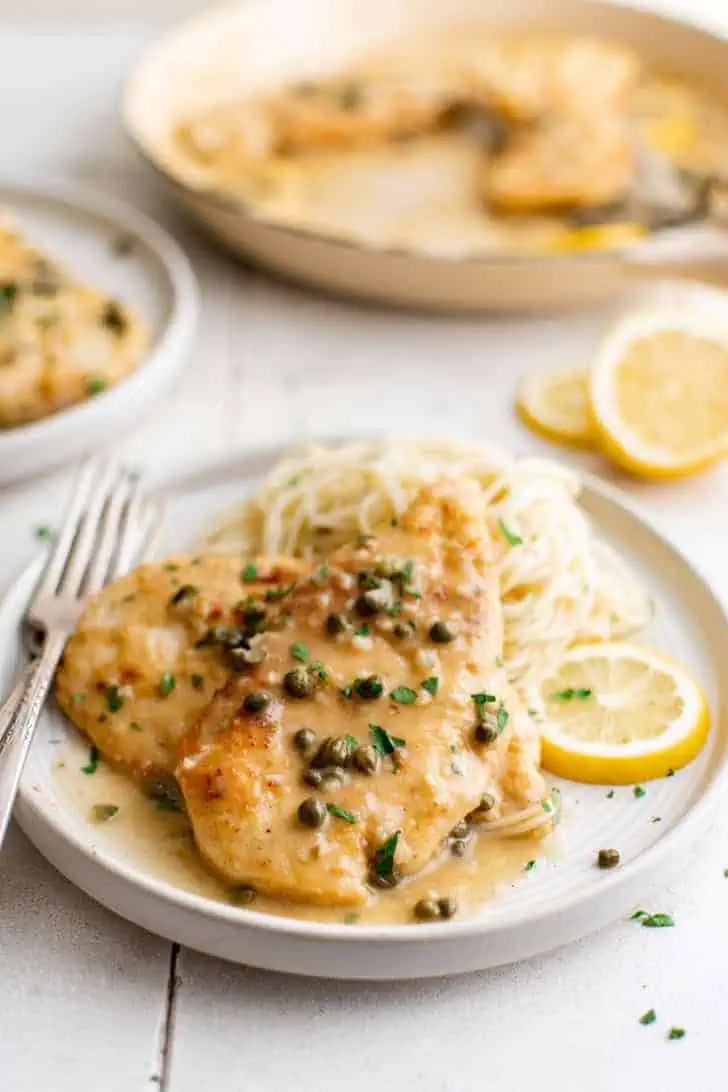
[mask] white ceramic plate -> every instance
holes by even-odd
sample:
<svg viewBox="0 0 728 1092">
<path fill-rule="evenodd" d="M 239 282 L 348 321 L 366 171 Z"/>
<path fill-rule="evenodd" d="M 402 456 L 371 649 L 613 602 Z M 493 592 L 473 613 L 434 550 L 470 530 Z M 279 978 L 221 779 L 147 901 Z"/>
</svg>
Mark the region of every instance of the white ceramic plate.
<svg viewBox="0 0 728 1092">
<path fill-rule="evenodd" d="M 719 604 L 706 584 L 668 543 L 625 506 L 618 492 L 591 479 L 584 488 L 583 503 L 602 534 L 626 556 L 654 595 L 658 608 L 648 640 L 688 664 L 703 682 L 710 701 L 713 726 L 708 747 L 693 765 L 673 777 L 649 783 L 644 797 L 636 800 L 630 787 L 618 787 L 610 800 L 604 787 L 562 783 L 565 819 L 536 867 L 485 905 L 475 918 L 434 925 L 352 926 L 303 922 L 234 907 L 184 891 L 145 871 L 124 849 L 67 802 L 54 769 L 62 739 L 82 765 L 88 750 L 69 723 L 51 708 L 44 712 L 25 773 L 15 815 L 22 828 L 46 857 L 73 882 L 115 912 L 156 933 L 223 958 L 275 970 L 341 978 L 390 979 L 449 974 L 483 968 L 528 957 L 582 936 L 625 914 L 642 902 L 670 862 L 678 862 L 706 827 L 714 803 L 728 784 L 728 678 L 728 624 Z M 268 453 L 210 465 L 181 478 L 178 473 L 157 484 L 170 499 L 169 517 L 159 553 L 168 553 L 194 540 L 219 510 L 240 498 L 280 454 Z M 8 690 L 22 660 L 18 637 L 21 613 L 37 572 L 37 565 L 14 586 L 0 612 L 0 692 Z M 595 850 L 607 846 L 620 848 L 623 865 L 607 874 L 594 867 Z"/>
<path fill-rule="evenodd" d="M 109 199 L 100 199 L 74 187 L 56 185 L 40 187 L 0 183 L 0 208 L 8 209 L 22 232 L 77 277 L 136 307 L 151 327 L 152 337 L 148 354 L 134 373 L 109 390 L 39 422 L 0 431 L 0 486 L 50 469 L 89 453 L 130 427 L 159 402 L 179 372 L 196 332 L 199 308 L 197 283 L 186 256 L 166 232 L 138 211 Z M 113 244 L 122 236 L 131 243 L 129 254 L 117 256 Z"/>
<path fill-rule="evenodd" d="M 201 12 L 165 34 L 136 64 L 124 92 L 124 125 L 140 151 L 170 185 L 170 191 L 204 227 L 234 251 L 257 260 L 280 273 L 328 291 L 401 306 L 448 310 L 540 310 L 566 307 L 619 295 L 633 282 L 653 277 L 656 268 L 679 274 L 682 267 L 707 277 L 726 267 L 726 245 L 711 234 L 710 251 L 681 231 L 618 251 L 539 256 L 474 252 L 465 243 L 453 256 L 451 241 L 430 239 L 430 249 L 365 242 L 357 234 L 336 236 L 266 219 L 257 208 L 215 188 L 203 171 L 196 170 L 181 156 L 170 136 L 179 120 L 211 103 L 268 93 L 269 89 L 350 68 L 361 55 L 421 34 L 474 23 L 510 29 L 541 27 L 559 31 L 600 34 L 627 42 L 656 67 L 685 74 L 728 100 L 728 41 L 708 31 L 628 3 L 605 3 L 593 0 L 391 0 L 261 0 L 238 1 Z"/>
</svg>

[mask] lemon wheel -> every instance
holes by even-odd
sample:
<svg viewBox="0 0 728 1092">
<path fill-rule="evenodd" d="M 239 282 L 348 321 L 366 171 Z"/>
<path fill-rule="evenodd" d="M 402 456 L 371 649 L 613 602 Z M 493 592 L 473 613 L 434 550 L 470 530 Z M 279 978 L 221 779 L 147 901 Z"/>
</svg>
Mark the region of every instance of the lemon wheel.
<svg viewBox="0 0 728 1092">
<path fill-rule="evenodd" d="M 549 439 L 576 446 L 589 447 L 594 446 L 595 436 L 589 404 L 587 369 L 571 367 L 537 372 L 525 378 L 520 384 L 517 392 L 516 407 L 521 417 L 530 428 Z"/>
<path fill-rule="evenodd" d="M 703 469 L 728 452 L 728 318 L 722 316 L 719 323 L 711 312 L 636 314 L 618 325 L 598 352 L 589 373 L 589 397 L 592 416 L 602 450 L 616 465 L 646 478 L 681 477 Z"/>
<path fill-rule="evenodd" d="M 661 777 L 689 763 L 701 750 L 707 738 L 709 722 L 707 702 L 700 686 L 684 668 L 651 649 L 627 643 L 577 646 L 565 656 L 558 671 L 540 685 L 531 698 L 541 720 L 543 768 L 561 777 L 582 782 L 628 784 Z"/>
</svg>

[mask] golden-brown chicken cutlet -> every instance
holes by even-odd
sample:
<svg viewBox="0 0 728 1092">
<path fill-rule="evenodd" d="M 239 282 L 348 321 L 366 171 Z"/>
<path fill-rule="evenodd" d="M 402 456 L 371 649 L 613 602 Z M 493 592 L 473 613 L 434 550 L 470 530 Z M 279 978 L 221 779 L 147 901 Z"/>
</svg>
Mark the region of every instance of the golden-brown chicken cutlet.
<svg viewBox="0 0 728 1092">
<path fill-rule="evenodd" d="M 290 624 L 261 638 L 265 659 L 247 675 L 230 679 L 183 741 L 177 774 L 201 855 L 229 882 L 251 884 L 269 895 L 322 904 L 358 904 L 366 900 L 369 882 L 389 885 L 397 875 L 417 872 L 436 855 L 450 831 L 488 795 L 494 816 L 542 797 L 538 744 L 530 718 L 518 705 L 500 660 L 503 638 L 498 581 L 487 530 L 482 493 L 474 483 L 445 484 L 425 490 L 400 523 L 339 550 L 309 578 L 298 583 L 284 602 Z"/>
<path fill-rule="evenodd" d="M 198 558 L 174 557 L 162 562 L 146 564 L 112 584 L 90 601 L 68 646 L 56 679 L 56 698 L 60 707 L 106 757 L 141 780 L 173 774 L 179 740 L 230 675 L 231 666 L 243 666 L 251 641 L 242 639 L 245 632 L 255 633 L 276 603 L 276 596 L 305 569 L 302 563 L 290 560 L 262 560 L 246 572 L 236 557 L 206 556 Z"/>
</svg>

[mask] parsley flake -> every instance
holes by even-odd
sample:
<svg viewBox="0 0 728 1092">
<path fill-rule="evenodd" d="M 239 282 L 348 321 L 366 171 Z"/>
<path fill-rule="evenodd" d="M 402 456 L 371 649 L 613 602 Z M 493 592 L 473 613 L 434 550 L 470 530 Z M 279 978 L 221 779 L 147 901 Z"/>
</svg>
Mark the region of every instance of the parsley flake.
<svg viewBox="0 0 728 1092">
<path fill-rule="evenodd" d="M 367 623 L 363 623 L 355 628 L 355 635 L 365 637 L 369 636 L 370 632 L 369 626 Z"/>
<path fill-rule="evenodd" d="M 681 1027 L 672 1026 L 667 1035 L 667 1039 L 671 1041 L 681 1039 L 685 1037 L 686 1033 L 685 1029 Z"/>
<path fill-rule="evenodd" d="M 646 790 L 642 786 L 638 785 L 633 788 L 633 794 L 636 799 L 640 799 L 646 795 Z"/>
<path fill-rule="evenodd" d="M 310 654 L 306 645 L 300 642 L 294 642 L 289 647 L 289 651 L 292 658 L 302 663 L 306 663 L 309 659 Z"/>
<path fill-rule="evenodd" d="M 46 525 L 40 525 L 35 528 L 34 533 L 36 539 L 46 541 L 52 539 L 52 530 Z"/>
<path fill-rule="evenodd" d="M 378 725 L 370 724 L 369 727 L 371 736 L 372 744 L 379 754 L 383 756 L 393 755 L 397 748 L 406 747 L 406 739 L 390 735 L 385 729 Z"/>
<path fill-rule="evenodd" d="M 495 695 L 487 693 L 480 692 L 470 695 L 477 706 L 482 706 L 488 703 L 493 703 L 497 701 L 497 697 Z"/>
<path fill-rule="evenodd" d="M 193 688 L 200 690 L 204 687 L 204 677 L 198 674 L 194 674 L 190 676 L 190 682 Z"/>
<path fill-rule="evenodd" d="M 550 700 L 560 702 L 567 702 L 575 700 L 586 701 L 592 696 L 593 692 L 592 688 L 568 688 L 550 695 Z"/>
<path fill-rule="evenodd" d="M 640 1024 L 647 1026 L 655 1022 L 656 1018 L 656 1014 L 655 1009 L 651 1008 L 644 1013 L 639 1019 Z"/>
<path fill-rule="evenodd" d="M 173 692 L 176 687 L 176 679 L 174 675 L 168 672 L 163 675 L 159 685 L 160 692 L 163 697 L 167 697 Z"/>
<path fill-rule="evenodd" d="M 81 767 L 82 773 L 89 775 L 95 774 L 97 770 L 99 761 L 99 750 L 95 747 L 91 747 L 89 753 L 87 765 Z"/>
<path fill-rule="evenodd" d="M 123 707 L 124 701 L 124 697 L 119 686 L 115 685 L 107 685 L 105 691 L 106 701 L 109 712 L 113 713 L 117 712 Z"/>
<path fill-rule="evenodd" d="M 524 872 L 530 872 L 535 868 L 536 864 L 536 860 L 529 860 L 524 867 Z"/>
<path fill-rule="evenodd" d="M 427 692 L 434 697 L 438 693 L 440 679 L 434 675 L 422 681 L 420 685 Z"/>
<path fill-rule="evenodd" d="M 373 868 L 377 876 L 386 878 L 392 876 L 394 869 L 394 860 L 400 835 L 400 831 L 396 831 L 377 848 L 374 858 Z"/>
<path fill-rule="evenodd" d="M 658 928 L 673 927 L 675 924 L 673 917 L 669 914 L 660 912 L 652 914 L 640 909 L 631 915 L 630 920 L 639 921 L 642 926 L 650 928 Z"/>
<path fill-rule="evenodd" d="M 90 376 L 87 380 L 87 394 L 90 396 L 94 396 L 104 391 L 106 385 L 104 379 L 99 376 Z"/>
<path fill-rule="evenodd" d="M 511 546 L 521 545 L 523 542 L 523 538 L 508 527 L 502 519 L 499 519 L 499 527 L 502 534 L 507 543 Z"/>
<path fill-rule="evenodd" d="M 119 806 L 108 804 L 95 804 L 92 809 L 92 817 L 95 822 L 105 822 L 114 818 L 119 813 Z"/>
<path fill-rule="evenodd" d="M 343 820 L 351 824 L 355 824 L 358 822 L 358 818 L 351 812 L 341 807 L 334 803 L 328 802 L 326 806 L 328 813 L 335 817 Z"/>
<path fill-rule="evenodd" d="M 255 581 L 258 575 L 258 567 L 256 563 L 252 562 L 248 562 L 241 572 L 240 577 L 241 582 L 248 583 Z"/>
<path fill-rule="evenodd" d="M 390 696 L 393 700 L 401 704 L 411 704 L 417 701 L 417 692 L 406 686 L 398 686 L 391 691 Z"/>
</svg>

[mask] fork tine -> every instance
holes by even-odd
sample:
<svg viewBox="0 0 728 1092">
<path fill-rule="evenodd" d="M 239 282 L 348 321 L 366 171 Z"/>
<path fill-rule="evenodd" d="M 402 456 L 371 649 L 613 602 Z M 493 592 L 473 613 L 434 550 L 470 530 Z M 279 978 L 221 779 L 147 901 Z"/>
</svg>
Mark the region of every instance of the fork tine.
<svg viewBox="0 0 728 1092">
<path fill-rule="evenodd" d="M 83 520 L 58 587 L 58 594 L 69 595 L 76 597 L 81 593 L 83 579 L 87 568 L 98 550 L 99 530 L 109 497 L 109 492 L 115 481 L 118 469 L 112 464 L 107 464 L 96 483 Z"/>
<path fill-rule="evenodd" d="M 158 500 L 149 506 L 149 513 L 150 518 L 140 556 L 143 561 L 149 561 L 153 559 L 162 529 L 164 520 L 165 508 L 163 501 Z"/>
<path fill-rule="evenodd" d="M 128 500 L 124 510 L 120 537 L 116 556 L 109 575 L 110 579 L 116 579 L 130 570 L 140 549 L 145 522 L 145 514 L 141 486 L 141 474 L 133 473 L 130 477 L 130 488 Z"/>
<path fill-rule="evenodd" d="M 114 485 L 101 513 L 100 522 L 94 542 L 93 552 L 83 590 L 85 595 L 91 595 L 100 590 L 106 583 L 109 576 L 113 574 L 112 564 L 125 529 L 125 511 L 133 489 L 133 477 L 127 472 L 122 471 L 120 481 Z"/>
<path fill-rule="evenodd" d="M 103 463 L 98 459 L 92 459 L 83 464 L 77 483 L 62 526 L 54 545 L 48 562 L 34 595 L 34 600 L 48 597 L 55 594 L 68 561 L 76 536 L 79 523 L 95 479 Z"/>
</svg>

